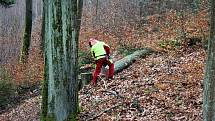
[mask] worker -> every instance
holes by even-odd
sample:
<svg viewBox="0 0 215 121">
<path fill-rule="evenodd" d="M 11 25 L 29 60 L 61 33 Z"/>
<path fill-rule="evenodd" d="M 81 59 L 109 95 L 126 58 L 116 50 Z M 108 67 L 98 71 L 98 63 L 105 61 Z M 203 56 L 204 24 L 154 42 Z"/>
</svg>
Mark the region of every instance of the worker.
<svg viewBox="0 0 215 121">
<path fill-rule="evenodd" d="M 107 76 L 108 80 L 109 80 L 113 79 L 114 71 L 114 65 L 111 59 L 110 58 L 110 47 L 105 43 L 101 41 L 99 41 L 93 38 L 90 38 L 89 41 L 89 45 L 91 48 L 91 53 L 94 59 L 96 64 L 96 68 L 93 74 L 93 78 L 91 82 L 92 85 L 95 86 L 96 86 L 98 77 L 101 71 L 102 66 L 104 66 L 108 65 L 109 67 L 108 75 Z"/>
</svg>

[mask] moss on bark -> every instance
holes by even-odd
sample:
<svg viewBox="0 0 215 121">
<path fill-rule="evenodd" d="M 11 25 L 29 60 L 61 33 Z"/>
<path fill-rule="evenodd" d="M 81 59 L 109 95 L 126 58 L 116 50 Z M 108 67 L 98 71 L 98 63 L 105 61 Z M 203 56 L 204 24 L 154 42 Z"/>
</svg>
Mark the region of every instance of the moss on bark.
<svg viewBox="0 0 215 121">
<path fill-rule="evenodd" d="M 0 4 L 7 5 L 11 5 L 16 3 L 16 0 L 0 0 Z"/>
<path fill-rule="evenodd" d="M 72 113 L 68 116 L 70 117 L 66 120 L 69 121 L 76 121 L 77 119 L 77 113 Z"/>
<path fill-rule="evenodd" d="M 211 17 L 210 24 L 211 22 L 210 29 L 210 38 L 208 42 L 208 54 L 207 58 L 205 71 L 204 84 L 203 104 L 203 120 L 206 121 L 215 121 L 215 80 L 214 82 L 215 78 L 215 43 L 215 1 L 213 0 L 211 2 Z"/>
<path fill-rule="evenodd" d="M 46 118 L 46 120 L 44 121 L 57 121 L 55 115 L 56 114 L 49 114 Z"/>
<path fill-rule="evenodd" d="M 25 29 L 22 46 L 20 57 L 20 63 L 25 63 L 27 59 L 29 54 L 29 50 L 31 39 L 32 22 L 32 0 L 26 0 L 26 8 L 25 23 Z"/>
<path fill-rule="evenodd" d="M 43 86 L 42 91 L 42 105 L 41 110 L 42 108 L 41 116 L 41 120 L 44 121 L 46 120 L 42 120 L 46 118 L 48 109 L 48 82 L 44 80 L 42 86 Z"/>
<path fill-rule="evenodd" d="M 44 2 L 45 8 L 44 6 L 45 14 L 45 27 L 44 35 L 45 43 L 45 73 L 45 77 L 44 86 L 44 91 L 43 96 L 47 99 L 43 99 L 43 104 L 48 106 L 43 106 L 42 110 L 44 110 L 42 115 L 42 119 L 46 120 L 50 119 L 52 120 L 63 121 L 76 120 L 78 107 L 77 79 L 78 73 L 77 67 L 77 63 L 78 41 L 76 36 L 79 34 L 73 34 L 77 32 L 77 25 L 74 23 L 77 23 L 76 15 L 77 13 L 77 8 L 73 9 L 76 7 L 77 1 L 75 0 L 68 1 L 66 0 L 48 0 Z M 50 113 L 51 114 L 55 115 L 50 117 Z"/>
</svg>

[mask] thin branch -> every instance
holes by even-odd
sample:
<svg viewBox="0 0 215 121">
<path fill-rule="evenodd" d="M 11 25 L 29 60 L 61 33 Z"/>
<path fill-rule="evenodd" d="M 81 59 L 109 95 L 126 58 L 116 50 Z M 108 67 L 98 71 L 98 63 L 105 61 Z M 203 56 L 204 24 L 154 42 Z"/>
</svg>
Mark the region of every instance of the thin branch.
<svg viewBox="0 0 215 121">
<path fill-rule="evenodd" d="M 95 120 L 96 118 L 109 111 L 113 109 L 122 105 L 123 104 L 119 104 L 115 105 L 102 111 L 94 116 L 86 120 L 87 121 Z"/>
<path fill-rule="evenodd" d="M 105 90 L 101 92 L 104 92 L 109 93 L 117 97 L 118 98 L 124 98 L 122 99 L 126 98 L 120 95 L 116 93 L 118 92 Z"/>
</svg>

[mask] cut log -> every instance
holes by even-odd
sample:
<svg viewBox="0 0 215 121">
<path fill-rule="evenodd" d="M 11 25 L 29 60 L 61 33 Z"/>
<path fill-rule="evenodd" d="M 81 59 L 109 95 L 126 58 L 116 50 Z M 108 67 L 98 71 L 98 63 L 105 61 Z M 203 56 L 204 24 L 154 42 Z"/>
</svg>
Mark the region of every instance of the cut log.
<svg viewBox="0 0 215 121">
<path fill-rule="evenodd" d="M 150 54 L 155 51 L 153 51 L 153 50 L 149 48 L 147 48 L 140 50 L 136 51 L 132 54 L 125 57 L 120 60 L 116 61 L 114 64 L 115 68 L 114 66 L 114 74 L 116 74 L 120 72 L 124 69 L 128 67 L 133 63 L 139 58 L 145 57 L 145 56 Z M 87 84 L 89 84 L 90 80 L 92 80 L 92 74 L 91 72 L 87 73 L 87 72 L 85 73 L 81 73 L 81 79 L 80 84 L 81 82 L 81 87 L 82 87 Z M 108 65 L 105 69 L 103 67 L 102 72 L 103 74 L 107 74 L 106 73 L 108 69 Z"/>
<path fill-rule="evenodd" d="M 151 54 L 153 51 L 153 50 L 149 48 L 144 48 L 146 49 L 139 50 L 134 52 L 134 53 L 127 56 L 118 61 L 117 60 L 114 64 L 115 68 L 114 66 L 115 71 L 114 69 L 114 74 L 118 73 L 124 69 L 128 67 L 133 63 L 135 63 L 133 62 L 137 60 L 136 59 L 144 57 L 147 55 Z"/>
</svg>

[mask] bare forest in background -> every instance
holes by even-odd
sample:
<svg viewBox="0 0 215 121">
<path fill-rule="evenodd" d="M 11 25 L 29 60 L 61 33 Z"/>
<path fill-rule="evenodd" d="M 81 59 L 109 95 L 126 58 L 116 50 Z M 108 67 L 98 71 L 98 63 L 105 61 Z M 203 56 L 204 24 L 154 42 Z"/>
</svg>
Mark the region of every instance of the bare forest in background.
<svg viewBox="0 0 215 121">
<path fill-rule="evenodd" d="M 16 3 L 16 4 L 9 6 L 0 5 L 0 50 L 0 56 L 1 56 L 0 60 L 0 64 L 11 63 L 17 63 L 21 45 L 22 38 L 24 30 L 25 14 L 25 0 L 17 0 Z M 32 14 L 33 20 L 33 31 L 37 31 L 36 28 L 36 26 L 41 19 L 42 11 L 42 0 L 33 0 L 33 16 Z M 40 29 L 40 28 L 37 27 L 37 29 Z"/>
<path fill-rule="evenodd" d="M 171 39 L 175 39 L 180 40 L 183 38 L 190 38 L 195 37 L 203 39 L 206 39 L 208 35 L 208 26 L 209 18 L 208 14 L 209 10 L 208 2 L 205 0 L 131 0 L 112 0 L 108 1 L 104 0 L 88 0 L 87 2 L 85 1 L 83 9 L 82 32 L 90 32 L 94 31 L 101 32 L 105 34 L 111 34 L 116 40 L 117 38 L 117 43 L 127 43 L 127 45 L 137 46 L 135 45 L 144 46 L 148 43 L 155 43 L 159 41 Z"/>
<path fill-rule="evenodd" d="M 91 37 L 95 37 L 109 43 L 114 53 L 121 50 L 125 51 L 130 51 L 136 48 L 151 47 L 159 51 L 174 50 L 176 46 L 180 43 L 181 45 L 185 44 L 191 40 L 198 40 L 202 42 L 207 41 L 209 33 L 209 2 L 206 0 L 131 0 L 84 0 L 80 35 L 79 40 L 80 53 L 85 56 L 84 58 L 89 60 L 90 54 L 87 40 Z M 0 65 L 5 69 L 15 83 L 19 85 L 23 85 L 27 86 L 38 83 L 43 79 L 43 68 L 44 64 L 43 59 L 43 51 L 41 45 L 41 38 L 42 12 L 43 4 L 42 0 L 33 0 L 33 18 L 32 37 L 29 54 L 28 63 L 19 65 L 18 60 L 20 53 L 21 44 L 23 37 L 25 17 L 25 0 L 17 0 L 15 4 L 9 6 L 1 5 L 0 10 Z"/>
<path fill-rule="evenodd" d="M 208 29 L 208 22 L 209 18 L 208 13 L 208 2 L 205 0 L 135 0 L 89 0 L 84 0 L 83 13 L 80 40 L 85 42 L 88 36 L 96 36 L 101 39 L 105 39 L 107 41 L 102 35 L 110 35 L 114 38 L 109 38 L 109 40 L 113 40 L 113 46 L 118 45 L 124 46 L 128 45 L 137 46 L 145 46 L 149 43 L 150 44 L 154 43 L 157 41 L 172 39 L 176 39 L 180 40 L 184 37 L 190 38 L 191 37 L 197 37 L 203 39 L 207 39 Z M 17 61 L 19 55 L 22 37 L 24 29 L 25 11 L 25 4 L 24 0 L 19 0 L 13 5 L 8 7 L 0 6 L 0 43 L 1 47 L 0 49 L 1 57 L 0 64 L 8 63 Z M 34 34 L 38 34 L 41 28 L 42 4 L 42 0 L 33 0 L 33 32 L 38 31 Z M 40 42 L 33 43 L 38 40 L 33 40 L 31 44 L 36 47 Z M 82 49 L 86 49 L 87 47 L 81 44 Z M 101 35 L 96 34 L 98 31 Z M 134 42 L 132 42 L 133 39 L 137 40 Z"/>
</svg>

